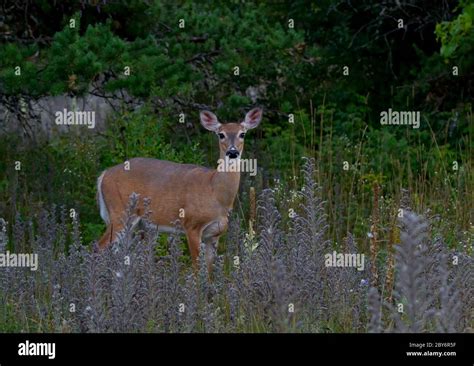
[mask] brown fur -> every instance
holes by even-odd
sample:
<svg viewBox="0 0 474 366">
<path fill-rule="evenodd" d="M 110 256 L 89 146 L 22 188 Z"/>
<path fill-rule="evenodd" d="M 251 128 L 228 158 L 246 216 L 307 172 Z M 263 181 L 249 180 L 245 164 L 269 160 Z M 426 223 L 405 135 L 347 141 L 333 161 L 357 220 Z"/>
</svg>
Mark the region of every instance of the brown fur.
<svg viewBox="0 0 474 366">
<path fill-rule="evenodd" d="M 201 241 L 208 246 L 216 246 L 219 238 L 227 229 L 229 215 L 239 188 L 240 178 L 240 172 L 220 172 L 216 170 L 189 164 L 180 164 L 168 161 L 146 158 L 135 158 L 130 160 L 130 170 L 125 170 L 123 164 L 117 165 L 107 170 L 103 177 L 101 187 L 103 199 L 108 212 L 110 223 L 99 242 L 99 247 L 103 248 L 111 244 L 117 234 L 123 227 L 121 220 L 127 204 L 129 196 L 134 192 L 140 195 L 140 199 L 137 211 L 143 212 L 143 198 L 147 197 L 151 198 L 151 221 L 158 225 L 171 227 L 175 221 L 179 219 L 187 237 L 192 260 L 196 264 Z M 225 139 L 219 139 L 220 158 L 224 159 L 226 153 L 231 146 L 235 146 L 241 155 L 244 147 L 244 141 L 239 135 L 246 130 L 244 123 L 230 123 L 211 126 L 214 132 L 225 134 Z M 180 209 L 184 209 L 184 218 L 179 217 Z M 208 261 L 208 266 L 212 265 L 212 257 Z M 203 123 L 207 129 L 212 129 L 208 126 Z"/>
</svg>

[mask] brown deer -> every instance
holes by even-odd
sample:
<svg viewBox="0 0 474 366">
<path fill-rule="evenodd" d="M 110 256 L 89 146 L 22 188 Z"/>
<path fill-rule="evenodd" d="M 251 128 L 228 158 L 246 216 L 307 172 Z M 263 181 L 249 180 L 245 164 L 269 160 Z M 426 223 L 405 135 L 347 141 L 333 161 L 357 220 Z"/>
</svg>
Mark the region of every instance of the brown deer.
<svg viewBox="0 0 474 366">
<path fill-rule="evenodd" d="M 100 215 L 107 225 L 106 231 L 99 242 L 99 247 L 104 248 L 114 241 L 118 232 L 123 228 L 122 219 L 130 195 L 134 192 L 142 198 L 150 198 L 151 221 L 156 224 L 161 232 L 174 232 L 173 224 L 178 219 L 186 235 L 193 264 L 196 265 L 201 242 L 205 243 L 207 267 L 211 269 L 219 237 L 226 231 L 228 224 L 228 217 L 239 189 L 240 171 L 221 169 L 211 169 L 196 165 L 184 164 L 149 158 L 136 158 L 128 160 L 128 170 L 122 163 L 104 171 L 98 179 L 97 184 Z M 240 162 L 244 146 L 244 138 L 247 131 L 258 126 L 262 117 L 262 109 L 256 107 L 247 113 L 243 122 L 221 124 L 214 113 L 207 111 L 201 111 L 200 116 L 201 123 L 206 129 L 215 133 L 219 138 L 220 160 L 226 164 Z M 139 201 L 136 216 L 143 214 L 143 200 Z"/>
</svg>

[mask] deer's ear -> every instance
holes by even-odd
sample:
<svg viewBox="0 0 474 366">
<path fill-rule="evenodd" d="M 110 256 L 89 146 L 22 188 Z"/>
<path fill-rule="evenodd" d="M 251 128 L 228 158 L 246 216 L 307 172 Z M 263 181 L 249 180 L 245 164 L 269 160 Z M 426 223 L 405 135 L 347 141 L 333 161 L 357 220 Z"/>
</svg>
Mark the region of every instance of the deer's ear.
<svg viewBox="0 0 474 366">
<path fill-rule="evenodd" d="M 216 132 L 219 128 L 221 125 L 218 120 L 216 115 L 213 113 L 209 111 L 201 111 L 200 114 L 200 120 L 203 127 L 210 131 Z"/>
<path fill-rule="evenodd" d="M 264 111 L 260 108 L 255 108 L 251 110 L 246 114 L 245 119 L 241 124 L 243 126 L 247 129 L 252 129 L 258 126 L 261 121 L 263 112 Z"/>
</svg>

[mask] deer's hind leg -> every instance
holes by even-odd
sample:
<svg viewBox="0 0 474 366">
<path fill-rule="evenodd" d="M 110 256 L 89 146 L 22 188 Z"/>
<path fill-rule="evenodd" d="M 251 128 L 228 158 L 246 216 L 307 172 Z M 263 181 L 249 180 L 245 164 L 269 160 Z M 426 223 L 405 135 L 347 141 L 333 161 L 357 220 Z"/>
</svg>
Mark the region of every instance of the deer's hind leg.
<svg viewBox="0 0 474 366">
<path fill-rule="evenodd" d="M 110 225 L 108 225 L 105 232 L 100 239 L 98 243 L 99 249 L 105 249 L 112 241 L 112 226 Z"/>
<path fill-rule="evenodd" d="M 118 232 L 123 229 L 123 224 L 120 222 L 114 222 L 110 224 L 109 224 L 105 232 L 99 241 L 99 249 L 105 249 L 115 241 Z"/>
</svg>

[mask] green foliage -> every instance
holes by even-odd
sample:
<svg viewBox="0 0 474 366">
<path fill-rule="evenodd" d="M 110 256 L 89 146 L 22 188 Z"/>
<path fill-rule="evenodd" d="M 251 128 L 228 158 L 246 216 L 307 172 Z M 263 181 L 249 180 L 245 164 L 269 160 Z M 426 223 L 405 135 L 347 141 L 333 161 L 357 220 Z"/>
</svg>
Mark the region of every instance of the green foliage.
<svg viewBox="0 0 474 366">
<path fill-rule="evenodd" d="M 195 163 L 200 165 L 203 161 L 203 156 L 199 146 L 199 142 L 195 142 L 191 144 L 185 149 L 177 149 L 169 141 L 167 127 L 170 123 L 165 117 L 157 118 L 145 107 L 137 112 L 133 113 L 126 112 L 114 120 L 106 134 L 107 144 L 108 149 L 105 150 L 101 163 L 105 166 L 115 165 L 133 157 L 153 157 L 159 159 L 170 160 L 178 162 Z"/>
<path fill-rule="evenodd" d="M 0 332 L 4 333 L 11 332 L 19 332 L 24 331 L 24 325 L 20 324 L 20 323 L 15 315 L 15 305 L 11 302 L 2 301 L 0 304 Z M 26 319 L 27 322 L 30 319 Z"/>
<path fill-rule="evenodd" d="M 438 4 L 423 0 L 416 7 L 373 1 L 352 2 L 308 1 L 277 2 L 223 1 L 216 2 L 104 1 L 92 6 L 86 2 L 66 1 L 59 2 L 39 1 L 8 16 L 9 25 L 0 23 L 2 34 L 11 34 L 12 42 L 0 43 L 0 94 L 3 99 L 27 112 L 23 102 L 50 95 L 87 95 L 91 89 L 100 94 L 117 96 L 123 93 L 139 102 L 141 110 L 131 113 L 125 103 L 119 106 L 119 112 L 111 116 L 106 132 L 54 137 L 46 144 L 29 144 L 14 136 L 2 136 L 0 167 L 0 213 L 6 212 L 11 220 L 15 210 L 25 214 L 50 201 L 79 209 L 86 239 L 96 238 L 102 226 L 95 204 L 95 179 L 102 170 L 134 156 L 144 156 L 214 166 L 217 155 L 215 136 L 201 129 L 198 122 L 199 108 L 211 108 L 223 122 L 242 120 L 244 113 L 254 105 L 264 106 L 264 119 L 260 127 L 247 136 L 244 156 L 258 159 L 260 174 L 256 179 L 243 181 L 244 185 L 269 186 L 275 177 L 291 187 L 299 169 L 301 155 L 317 157 L 319 177 L 328 201 L 333 234 L 339 242 L 352 225 L 359 237 L 365 236 L 370 219 L 372 182 L 378 181 L 389 198 L 397 202 L 401 187 L 413 190 L 414 200 L 421 209 L 431 206 L 439 212 L 446 212 L 448 206 L 459 206 L 472 183 L 472 77 L 474 33 L 472 27 L 474 5 L 468 1 L 460 1 L 459 6 Z M 380 112 L 388 109 L 421 111 L 421 126 L 418 131 L 408 127 L 380 126 Z M 463 204 L 453 221 L 465 229 L 469 224 L 469 204 Z M 19 172 L 13 171 L 12 163 L 20 159 L 26 168 Z M 398 30 L 396 19 L 407 19 L 406 27 Z M 460 163 L 459 175 L 450 169 L 454 160 Z M 179 113 L 185 113 L 186 123 L 177 123 Z M 352 165 L 349 171 L 341 170 L 344 160 Z M 459 78 L 452 75 L 453 65 L 459 66 Z M 239 209 L 247 209 L 248 202 L 239 202 Z M 69 28 L 71 18 L 76 20 L 76 28 Z M 15 75 L 15 66 L 21 66 L 21 75 Z M 294 114 L 294 123 L 289 123 L 288 114 Z M 288 27 L 290 18 L 294 20 L 294 29 Z M 34 37 L 25 40 L 24 35 L 32 33 Z M 343 75 L 344 67 L 348 67 L 349 75 Z"/>
<path fill-rule="evenodd" d="M 449 22 L 445 21 L 436 25 L 436 34 L 442 45 L 440 51 L 441 55 L 447 59 L 453 58 L 457 54 L 463 56 L 472 55 L 474 38 L 473 24 L 474 18 L 474 3 L 465 0 L 460 2 L 459 8 L 462 8 L 462 12 L 453 20 Z"/>
</svg>

